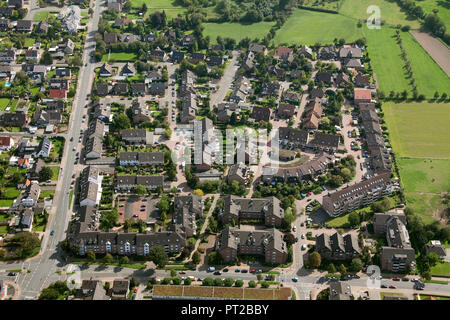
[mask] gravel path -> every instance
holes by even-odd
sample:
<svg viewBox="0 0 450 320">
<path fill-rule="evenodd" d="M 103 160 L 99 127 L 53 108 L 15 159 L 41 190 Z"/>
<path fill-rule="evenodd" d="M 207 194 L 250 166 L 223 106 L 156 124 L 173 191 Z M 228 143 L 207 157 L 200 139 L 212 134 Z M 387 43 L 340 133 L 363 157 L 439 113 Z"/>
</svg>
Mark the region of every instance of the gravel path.
<svg viewBox="0 0 450 320">
<path fill-rule="evenodd" d="M 437 39 L 433 37 L 430 34 L 414 30 L 410 32 L 415 38 L 436 62 L 446 73 L 450 77 L 450 50 L 442 43 Z"/>
</svg>

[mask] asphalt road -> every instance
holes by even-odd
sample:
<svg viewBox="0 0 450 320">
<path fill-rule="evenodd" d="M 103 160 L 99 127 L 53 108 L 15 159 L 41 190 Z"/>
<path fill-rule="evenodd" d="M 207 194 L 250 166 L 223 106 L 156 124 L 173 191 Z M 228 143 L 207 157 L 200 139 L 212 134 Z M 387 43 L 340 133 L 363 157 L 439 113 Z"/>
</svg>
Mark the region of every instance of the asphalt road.
<svg viewBox="0 0 450 320">
<path fill-rule="evenodd" d="M 95 1 L 94 13 L 88 25 L 88 30 L 83 57 L 83 65 L 80 69 L 77 94 L 74 100 L 69 126 L 66 137 L 66 141 L 61 166 L 60 178 L 56 187 L 52 210 L 49 217 L 47 228 L 42 241 L 41 252 L 38 256 L 20 264 L 6 264 L 4 270 L 25 268 L 32 271 L 29 273 L 21 273 L 18 277 L 17 282 L 21 288 L 21 299 L 28 299 L 35 298 L 43 288 L 47 286 L 52 282 L 61 279 L 62 277 L 56 272 L 65 266 L 61 253 L 60 242 L 66 238 L 66 232 L 71 216 L 71 212 L 68 207 L 70 184 L 71 184 L 75 157 L 75 152 L 72 151 L 73 146 L 78 144 L 79 130 L 87 101 L 86 99 L 92 85 L 95 64 L 90 63 L 90 54 L 95 50 L 95 43 L 94 36 L 97 32 L 97 28 L 100 15 L 100 1 Z M 55 231 L 54 235 L 50 236 L 51 229 Z M 73 142 L 69 141 L 73 137 Z"/>
</svg>

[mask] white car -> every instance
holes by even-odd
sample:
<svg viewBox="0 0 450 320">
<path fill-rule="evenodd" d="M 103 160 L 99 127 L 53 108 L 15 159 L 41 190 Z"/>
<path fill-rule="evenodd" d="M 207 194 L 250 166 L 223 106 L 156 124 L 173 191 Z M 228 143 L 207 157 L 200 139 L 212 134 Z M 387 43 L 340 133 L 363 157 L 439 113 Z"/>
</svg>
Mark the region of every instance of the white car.
<svg viewBox="0 0 450 320">
<path fill-rule="evenodd" d="M 306 244 L 303 244 L 301 248 L 302 250 L 306 250 L 307 247 Z"/>
<path fill-rule="evenodd" d="M 296 226 L 294 226 L 293 229 L 294 232 L 296 232 Z"/>
<path fill-rule="evenodd" d="M 301 239 L 305 239 L 305 235 L 303 233 L 301 236 Z"/>
</svg>

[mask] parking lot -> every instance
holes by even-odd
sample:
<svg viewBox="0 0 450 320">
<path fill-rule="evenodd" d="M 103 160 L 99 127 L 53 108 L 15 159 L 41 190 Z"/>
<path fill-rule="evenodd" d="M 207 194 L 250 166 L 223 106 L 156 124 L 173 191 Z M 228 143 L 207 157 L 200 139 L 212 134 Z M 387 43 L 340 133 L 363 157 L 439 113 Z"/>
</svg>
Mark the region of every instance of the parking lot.
<svg viewBox="0 0 450 320">
<path fill-rule="evenodd" d="M 126 197 L 121 195 L 119 198 L 119 206 L 118 211 L 120 215 L 119 222 L 123 223 L 125 219 L 138 220 L 142 220 L 148 223 L 155 222 L 157 221 L 157 217 L 159 217 L 159 210 L 156 205 L 160 199 L 142 198 L 135 196 Z"/>
</svg>

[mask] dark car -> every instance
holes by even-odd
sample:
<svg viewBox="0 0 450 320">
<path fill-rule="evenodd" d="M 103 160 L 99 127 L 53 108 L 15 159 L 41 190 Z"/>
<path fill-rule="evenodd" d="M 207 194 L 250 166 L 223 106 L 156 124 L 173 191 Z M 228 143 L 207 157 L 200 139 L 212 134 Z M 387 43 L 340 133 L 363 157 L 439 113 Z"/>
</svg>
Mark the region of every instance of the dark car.
<svg viewBox="0 0 450 320">
<path fill-rule="evenodd" d="M 382 283 L 381 288 L 387 288 L 387 286 L 383 284 Z"/>
<path fill-rule="evenodd" d="M 9 271 L 8 276 L 15 276 L 18 275 L 14 272 L 10 272 Z"/>
<path fill-rule="evenodd" d="M 241 269 L 241 273 L 248 273 L 248 270 L 247 269 L 243 269 L 242 271 Z"/>
<path fill-rule="evenodd" d="M 405 281 L 405 282 L 409 281 L 409 279 L 405 277 L 401 279 L 403 280 L 401 281 Z"/>
<path fill-rule="evenodd" d="M 235 272 L 238 273 L 240 272 L 240 269 L 235 269 Z"/>
<path fill-rule="evenodd" d="M 216 271 L 212 274 L 216 275 L 220 275 L 223 273 L 220 271 Z"/>
<path fill-rule="evenodd" d="M 228 272 L 229 270 L 230 269 L 226 268 L 221 271 L 225 272 Z"/>
</svg>

